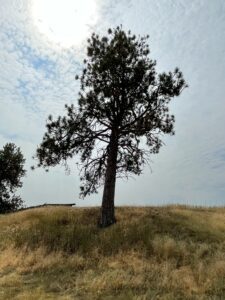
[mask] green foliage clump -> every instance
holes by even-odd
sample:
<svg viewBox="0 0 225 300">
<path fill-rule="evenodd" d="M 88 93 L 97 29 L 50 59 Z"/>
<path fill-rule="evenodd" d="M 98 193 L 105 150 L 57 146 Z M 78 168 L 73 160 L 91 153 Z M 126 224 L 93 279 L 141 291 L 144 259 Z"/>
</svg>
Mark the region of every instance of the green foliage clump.
<svg viewBox="0 0 225 300">
<path fill-rule="evenodd" d="M 15 195 L 15 189 L 22 187 L 21 178 L 25 175 L 26 171 L 24 170 L 24 166 L 25 160 L 21 151 L 19 147 L 12 143 L 7 143 L 0 151 L 0 213 L 4 213 L 16 210 L 22 206 L 23 202 L 20 196 Z"/>
</svg>

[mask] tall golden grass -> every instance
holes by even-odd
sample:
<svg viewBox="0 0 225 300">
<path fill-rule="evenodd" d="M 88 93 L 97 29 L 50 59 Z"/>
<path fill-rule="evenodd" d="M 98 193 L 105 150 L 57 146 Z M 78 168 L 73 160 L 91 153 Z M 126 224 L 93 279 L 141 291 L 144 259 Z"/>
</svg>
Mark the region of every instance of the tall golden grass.
<svg viewBox="0 0 225 300">
<path fill-rule="evenodd" d="M 129 299 L 225 299 L 225 208 L 197 208 L 181 206 L 168 206 L 166 207 L 124 207 L 116 208 L 117 223 L 105 229 L 99 229 L 96 225 L 99 208 L 66 208 L 48 207 L 23 211 L 7 215 L 0 215 L 0 299 Z"/>
</svg>

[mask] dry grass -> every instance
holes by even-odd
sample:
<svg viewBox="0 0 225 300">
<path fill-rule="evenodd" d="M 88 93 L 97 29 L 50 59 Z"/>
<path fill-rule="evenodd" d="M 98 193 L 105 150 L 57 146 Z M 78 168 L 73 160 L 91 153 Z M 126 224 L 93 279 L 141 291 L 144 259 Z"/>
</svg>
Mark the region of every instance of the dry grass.
<svg viewBox="0 0 225 300">
<path fill-rule="evenodd" d="M 80 208 L 41 208 L 0 216 L 0 299 L 122 299 L 134 299 L 138 300 L 159 299 L 225 299 L 225 208 L 213 208 L 209 209 L 178 206 L 169 206 L 158 208 L 122 207 L 116 209 L 118 223 L 106 229 L 97 229 L 96 222 L 99 208 L 84 209 Z"/>
</svg>

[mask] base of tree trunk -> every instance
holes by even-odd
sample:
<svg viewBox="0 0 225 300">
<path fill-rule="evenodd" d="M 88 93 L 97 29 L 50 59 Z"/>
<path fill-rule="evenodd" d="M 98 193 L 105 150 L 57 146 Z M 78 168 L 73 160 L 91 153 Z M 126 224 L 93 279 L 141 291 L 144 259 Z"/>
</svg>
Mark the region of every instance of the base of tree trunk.
<svg viewBox="0 0 225 300">
<path fill-rule="evenodd" d="M 102 228 L 108 227 L 116 223 L 116 219 L 114 215 L 113 217 L 110 213 L 110 215 L 107 213 L 103 213 L 102 211 L 101 215 L 100 219 L 99 217 L 98 225 L 101 229 Z"/>
</svg>

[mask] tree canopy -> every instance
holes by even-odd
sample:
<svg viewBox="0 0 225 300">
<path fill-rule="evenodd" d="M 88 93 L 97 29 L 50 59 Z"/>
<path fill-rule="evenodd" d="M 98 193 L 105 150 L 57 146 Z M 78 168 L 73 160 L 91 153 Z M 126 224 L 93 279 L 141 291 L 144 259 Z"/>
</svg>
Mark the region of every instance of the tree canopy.
<svg viewBox="0 0 225 300">
<path fill-rule="evenodd" d="M 46 168 L 65 162 L 76 154 L 80 154 L 81 164 L 81 196 L 85 196 L 97 191 L 99 185 L 104 185 L 101 218 L 100 222 L 103 227 L 115 223 L 114 210 L 114 197 L 116 177 L 127 177 L 131 174 L 140 175 L 151 154 L 158 153 L 162 143 L 162 134 L 174 135 L 174 126 L 175 118 L 169 111 L 168 104 L 173 97 L 179 96 L 182 90 L 187 86 L 181 71 L 177 68 L 172 72 L 157 74 L 155 68 L 156 62 L 149 57 L 150 51 L 147 41 L 148 36 L 136 37 L 130 31 L 126 32 L 120 27 L 108 30 L 108 35 L 101 37 L 94 32 L 88 41 L 87 57 L 84 61 L 84 68 L 81 75 L 76 77 L 80 82 L 80 90 L 78 98 L 78 106 L 66 106 L 66 116 L 60 116 L 54 122 L 50 114 L 47 124 L 47 129 L 42 142 L 37 151 L 38 165 Z"/>
<path fill-rule="evenodd" d="M 3 213 L 17 210 L 19 208 L 22 206 L 23 202 L 21 198 L 15 194 L 16 189 L 22 187 L 22 183 L 21 179 L 25 174 L 26 172 L 24 168 L 25 159 L 24 158 L 19 147 L 12 143 L 7 143 L 0 151 L 0 213 Z"/>
</svg>

